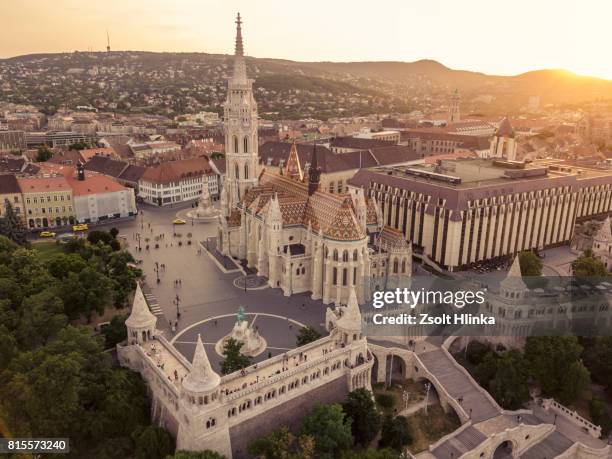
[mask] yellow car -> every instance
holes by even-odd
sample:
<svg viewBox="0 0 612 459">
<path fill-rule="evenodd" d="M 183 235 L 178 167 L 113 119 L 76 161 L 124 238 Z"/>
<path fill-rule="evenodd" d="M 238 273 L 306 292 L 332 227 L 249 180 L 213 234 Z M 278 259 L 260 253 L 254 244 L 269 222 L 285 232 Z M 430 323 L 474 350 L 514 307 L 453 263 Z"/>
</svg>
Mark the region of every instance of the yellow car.
<svg viewBox="0 0 612 459">
<path fill-rule="evenodd" d="M 43 231 L 38 235 L 41 237 L 46 237 L 44 238 L 51 237 L 55 237 L 56 235 L 56 233 L 55 232 L 47 231 Z"/>
<path fill-rule="evenodd" d="M 182 219 L 181 219 L 178 218 L 173 220 L 173 224 L 177 225 L 181 225 L 186 224 L 186 221 Z"/>
<path fill-rule="evenodd" d="M 73 231 L 87 231 L 88 229 L 88 225 L 86 224 L 77 224 L 72 227 Z"/>
</svg>

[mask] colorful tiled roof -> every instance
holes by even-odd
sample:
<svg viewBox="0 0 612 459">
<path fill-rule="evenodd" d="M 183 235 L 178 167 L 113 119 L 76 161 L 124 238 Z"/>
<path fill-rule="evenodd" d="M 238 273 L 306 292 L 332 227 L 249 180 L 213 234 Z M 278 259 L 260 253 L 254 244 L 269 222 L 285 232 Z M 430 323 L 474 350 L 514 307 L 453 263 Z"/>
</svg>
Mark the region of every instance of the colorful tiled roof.
<svg viewBox="0 0 612 459">
<path fill-rule="evenodd" d="M 260 185 L 252 188 L 246 193 L 240 206 L 252 215 L 266 215 L 269 201 L 276 195 L 278 199 L 284 226 L 301 225 L 308 228 L 309 224 L 314 232 L 321 231 L 325 237 L 336 240 L 360 240 L 366 236 L 360 227 L 356 218 L 351 197 L 331 194 L 321 191 L 315 192 L 312 196 L 308 195 L 307 184 L 276 174 L 270 173 L 264 170 L 260 178 Z M 236 219 L 234 210 L 228 219 L 228 225 L 232 221 L 240 225 L 240 214 Z M 374 214 L 373 222 L 376 222 Z"/>
</svg>

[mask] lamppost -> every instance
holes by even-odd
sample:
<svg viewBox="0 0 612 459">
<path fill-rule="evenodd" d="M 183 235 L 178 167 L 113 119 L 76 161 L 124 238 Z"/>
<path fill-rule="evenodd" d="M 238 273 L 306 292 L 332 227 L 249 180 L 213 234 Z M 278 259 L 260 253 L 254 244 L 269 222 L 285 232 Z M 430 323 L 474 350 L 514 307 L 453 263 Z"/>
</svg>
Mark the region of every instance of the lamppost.
<svg viewBox="0 0 612 459">
<path fill-rule="evenodd" d="M 173 236 L 176 237 L 176 225 L 177 224 L 173 223 Z"/>
<path fill-rule="evenodd" d="M 136 235 L 135 235 L 138 242 L 138 250 L 141 251 L 141 237 L 140 233 L 136 233 Z"/>
<path fill-rule="evenodd" d="M 410 395 L 408 391 L 407 390 L 403 390 L 402 396 L 403 400 L 405 403 L 405 410 L 409 409 L 408 408 L 408 404 L 410 397 Z"/>
<path fill-rule="evenodd" d="M 244 282 L 244 291 L 246 294 L 247 290 L 247 282 L 248 276 L 245 271 Z"/>
<path fill-rule="evenodd" d="M 155 262 L 155 267 L 154 269 L 156 273 L 156 280 L 158 284 L 160 283 L 159 270 L 159 263 L 157 262 Z"/>
<path fill-rule="evenodd" d="M 179 295 L 177 294 L 173 302 L 176 305 L 177 319 L 180 319 L 181 314 L 179 309 L 180 299 Z"/>
<path fill-rule="evenodd" d="M 428 411 L 428 397 L 431 386 L 431 383 L 429 382 L 428 381 L 425 385 L 426 391 L 425 408 L 425 412 L 427 415 Z"/>
</svg>

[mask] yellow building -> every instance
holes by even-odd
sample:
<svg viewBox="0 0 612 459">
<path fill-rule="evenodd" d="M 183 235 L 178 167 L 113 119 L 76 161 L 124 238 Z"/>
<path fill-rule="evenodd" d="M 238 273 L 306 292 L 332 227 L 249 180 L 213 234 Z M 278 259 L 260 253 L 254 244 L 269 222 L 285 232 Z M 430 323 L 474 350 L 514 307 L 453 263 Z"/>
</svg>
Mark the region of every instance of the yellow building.
<svg viewBox="0 0 612 459">
<path fill-rule="evenodd" d="M 21 192 L 23 196 L 23 201 L 25 209 L 25 220 L 28 228 L 42 228 L 62 226 L 75 223 L 75 217 L 72 188 L 64 177 L 58 176 L 50 177 L 19 178 L 18 181 Z"/>
</svg>

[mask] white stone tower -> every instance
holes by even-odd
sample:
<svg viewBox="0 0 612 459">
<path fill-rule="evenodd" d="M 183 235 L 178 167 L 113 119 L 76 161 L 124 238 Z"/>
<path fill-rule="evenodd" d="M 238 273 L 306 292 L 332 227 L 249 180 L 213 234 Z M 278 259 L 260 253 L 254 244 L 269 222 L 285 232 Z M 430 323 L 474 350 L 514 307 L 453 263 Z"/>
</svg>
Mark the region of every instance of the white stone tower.
<svg viewBox="0 0 612 459">
<path fill-rule="evenodd" d="M 228 208 L 234 208 L 244 195 L 246 191 L 257 183 L 258 171 L 258 119 L 257 106 L 253 96 L 252 87 L 253 80 L 247 78 L 241 30 L 241 19 L 239 13 L 236 20 L 236 37 L 233 76 L 228 79 L 228 90 L 224 110 L 224 122 L 226 165 L 226 178 L 225 185 L 228 189 Z"/>
<path fill-rule="evenodd" d="M 139 283 L 138 282 L 130 316 L 126 320 L 125 324 L 127 329 L 129 344 L 142 344 L 152 339 L 153 340 L 157 318 L 151 312 L 147 304 Z"/>
<path fill-rule="evenodd" d="M 452 96 L 449 111 L 448 120 L 448 124 L 456 123 L 460 121 L 460 104 L 461 98 L 458 89 L 455 90 Z"/>
</svg>

